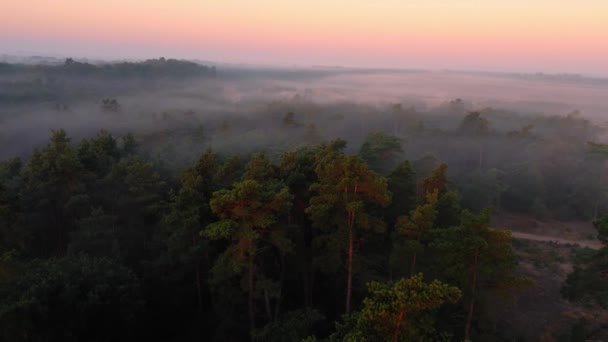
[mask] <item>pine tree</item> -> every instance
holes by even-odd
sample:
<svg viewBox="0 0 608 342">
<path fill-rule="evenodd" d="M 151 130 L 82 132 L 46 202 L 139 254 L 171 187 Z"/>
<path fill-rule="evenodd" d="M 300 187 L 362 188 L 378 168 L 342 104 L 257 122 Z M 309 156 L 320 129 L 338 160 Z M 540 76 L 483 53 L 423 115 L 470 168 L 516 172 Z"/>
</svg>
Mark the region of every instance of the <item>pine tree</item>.
<svg viewBox="0 0 608 342">
<path fill-rule="evenodd" d="M 464 329 L 465 341 L 470 339 L 476 300 L 479 296 L 480 284 L 483 289 L 492 289 L 500 291 L 508 291 L 524 283 L 523 279 L 514 276 L 516 261 L 511 242 L 511 231 L 495 229 L 489 226 L 490 218 L 490 211 L 486 210 L 479 215 L 475 215 L 465 210 L 462 213 L 460 225 L 449 229 L 438 229 L 434 231 L 435 236 L 432 244 L 436 247 L 440 258 L 438 262 L 446 279 L 459 284 L 461 288 L 465 289 L 464 296 L 467 303 L 467 316 Z"/>
<path fill-rule="evenodd" d="M 85 190 L 82 181 L 83 169 L 75 150 L 71 145 L 65 130 L 53 131 L 49 143 L 43 149 L 34 151 L 25 167 L 21 171 L 23 186 L 20 193 L 21 203 L 24 210 L 28 212 L 30 220 L 26 224 L 32 231 L 32 241 L 36 246 L 36 254 L 47 255 L 51 254 L 64 255 L 68 242 L 68 234 L 74 227 L 73 219 L 77 216 L 76 211 L 86 199 L 82 194 Z"/>
<path fill-rule="evenodd" d="M 315 226 L 325 229 L 328 235 L 340 239 L 341 236 L 346 236 L 346 241 L 339 241 L 337 245 L 345 247 L 347 256 L 346 262 L 347 276 L 345 312 L 349 313 L 351 309 L 353 270 L 353 261 L 355 253 L 355 243 L 358 230 L 373 227 L 380 231 L 385 231 L 382 223 L 374 221 L 366 209 L 369 204 L 388 205 L 391 197 L 387 187 L 387 181 L 368 168 L 366 164 L 361 161 L 355 156 L 346 156 L 329 147 L 319 153 L 315 170 L 319 181 L 309 188 L 315 194 L 310 200 L 310 206 L 306 209 Z"/>
<path fill-rule="evenodd" d="M 434 313 L 443 305 L 449 303 L 455 303 L 461 298 L 461 291 L 456 287 L 435 280 L 430 283 L 423 282 L 423 275 L 420 273 L 409 278 L 403 278 L 393 283 L 384 283 L 375 281 L 368 284 L 369 295 L 363 300 L 363 307 L 359 312 L 355 312 L 351 318 L 347 318 L 346 323 L 338 326 L 338 331 L 330 337 L 332 341 L 434 341 L 438 335 L 434 327 L 435 323 Z"/>
<path fill-rule="evenodd" d="M 292 196 L 286 186 L 275 177 L 275 168 L 265 155 L 256 155 L 250 161 L 242 181 L 236 183 L 229 189 L 224 189 L 214 193 L 210 203 L 213 212 L 220 220 L 211 224 L 204 230 L 204 235 L 212 239 L 228 239 L 231 243 L 225 253 L 226 257 L 232 258 L 237 270 L 247 269 L 246 283 L 247 285 L 250 327 L 250 332 L 252 339 L 255 326 L 254 287 L 257 270 L 256 265 L 256 258 L 263 246 L 269 244 L 285 253 L 292 247 L 291 242 L 284 237 L 284 232 L 278 225 L 281 216 L 287 213 L 292 203 Z"/>
<path fill-rule="evenodd" d="M 412 250 L 412 258 L 410 268 L 410 274 L 414 275 L 416 264 L 418 251 L 421 249 L 421 241 L 424 235 L 433 227 L 437 212 L 436 208 L 437 202 L 437 191 L 428 194 L 425 203 L 421 204 L 408 215 L 410 216 L 404 215 L 398 218 L 395 228 L 398 234 L 403 235 L 406 239 L 406 243 L 410 243 Z"/>
</svg>

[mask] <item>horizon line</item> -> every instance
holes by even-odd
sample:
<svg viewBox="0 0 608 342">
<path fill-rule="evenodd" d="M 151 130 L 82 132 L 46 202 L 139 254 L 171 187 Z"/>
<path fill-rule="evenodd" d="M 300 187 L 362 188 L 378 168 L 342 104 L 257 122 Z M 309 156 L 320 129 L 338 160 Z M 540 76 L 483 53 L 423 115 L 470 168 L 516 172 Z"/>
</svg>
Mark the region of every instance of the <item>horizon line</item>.
<svg viewBox="0 0 608 342">
<path fill-rule="evenodd" d="M 70 58 L 77 60 L 91 62 L 110 63 L 123 62 L 127 61 L 132 62 L 163 58 L 181 60 L 195 62 L 199 64 L 203 63 L 218 66 L 222 65 L 235 67 L 236 66 L 244 67 L 278 69 L 291 69 L 295 68 L 310 69 L 335 69 L 369 71 L 416 72 L 450 72 L 474 74 L 486 74 L 520 76 L 563 76 L 578 77 L 588 79 L 608 80 L 608 75 L 601 72 L 569 72 L 520 70 L 514 69 L 491 68 L 483 69 L 442 67 L 438 68 L 424 67 L 377 66 L 328 64 L 310 64 L 294 63 L 288 64 L 267 62 L 227 61 L 217 61 L 200 57 L 181 57 L 173 56 L 169 57 L 160 55 L 155 57 L 108 57 L 94 56 L 82 54 L 57 54 L 45 52 L 23 51 L 21 52 L 0 52 L 0 57 L 19 58 L 43 58 L 56 59 L 60 60 Z"/>
</svg>

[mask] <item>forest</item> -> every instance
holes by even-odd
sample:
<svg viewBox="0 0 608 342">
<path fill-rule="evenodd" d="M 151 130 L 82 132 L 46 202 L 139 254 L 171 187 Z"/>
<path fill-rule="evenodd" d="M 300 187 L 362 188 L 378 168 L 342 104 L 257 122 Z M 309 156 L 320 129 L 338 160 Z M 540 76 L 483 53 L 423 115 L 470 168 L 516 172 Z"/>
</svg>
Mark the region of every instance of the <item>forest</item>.
<svg viewBox="0 0 608 342">
<path fill-rule="evenodd" d="M 445 72 L 330 69 L 299 70 L 212 66 L 170 59 L 96 65 L 69 59 L 58 65 L 0 64 L 0 325 L 1 341 L 125 341 L 140 340 L 193 341 L 579 341 L 608 339 L 608 268 L 607 127 L 600 117 L 606 102 L 583 103 L 554 96 L 567 87 L 588 87 L 587 95 L 597 99 L 608 90 L 608 83 L 596 79 L 500 74 L 482 75 Z M 456 86 L 440 94 L 419 94 L 438 77 L 445 83 L 512 85 L 514 90 L 534 82 L 556 90 L 515 102 L 509 94 L 476 93 L 477 86 Z M 567 244 L 526 239 L 512 232 L 532 233 L 508 222 L 515 217 L 537 225 L 581 223 L 581 232 L 566 228 L 575 238 Z M 415 81 L 421 90 L 399 89 Z"/>
</svg>

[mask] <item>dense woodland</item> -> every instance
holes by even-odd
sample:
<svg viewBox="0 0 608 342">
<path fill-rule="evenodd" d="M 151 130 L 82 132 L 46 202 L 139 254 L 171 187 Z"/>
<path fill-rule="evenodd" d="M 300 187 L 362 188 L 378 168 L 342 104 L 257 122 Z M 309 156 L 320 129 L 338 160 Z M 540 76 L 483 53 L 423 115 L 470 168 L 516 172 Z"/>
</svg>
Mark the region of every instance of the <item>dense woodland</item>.
<svg viewBox="0 0 608 342">
<path fill-rule="evenodd" d="M 191 62 L 165 58 L 153 59 L 142 62 L 128 62 L 101 64 L 101 65 L 77 61 L 69 57 L 63 64 L 43 65 L 37 65 L 0 63 L 0 104 L 7 105 L 29 104 L 44 101 L 54 101 L 57 106 L 64 105 L 66 101 L 90 97 L 109 88 L 113 89 L 113 93 L 136 87 L 143 88 L 149 88 L 159 82 L 169 82 L 176 79 L 184 79 L 200 77 L 214 77 L 216 72 L 215 68 L 206 66 Z"/>
<path fill-rule="evenodd" d="M 608 225 L 605 169 L 608 147 L 601 142 L 606 130 L 574 110 L 564 115 L 537 115 L 477 106 L 462 99 L 447 100 L 439 106 L 421 109 L 405 104 L 375 106 L 352 103 L 314 103 L 307 90 L 290 98 L 265 102 L 244 100 L 214 116 L 201 116 L 193 106 L 150 113 L 146 128 L 128 126 L 113 131 L 98 127 L 94 133 L 54 129 L 46 141 L 25 152 L 13 149 L 18 140 L 5 129 L 0 136 L 4 154 L 19 151 L 0 165 L 0 341 L 121 341 L 125 340 L 300 341 L 511 341 L 527 339 L 498 316 L 495 308 L 503 306 L 535 282 L 518 271 L 518 260 L 510 230 L 492 225 L 492 214 L 509 211 L 539 218 L 593 220 L 604 247 L 587 253 L 561 287 L 565 299 L 602 310 L 608 308 Z M 74 72 L 78 79 L 128 78 L 203 77 L 208 83 L 222 78 L 221 70 L 165 59 L 100 67 L 68 60 L 63 66 L 0 66 L 0 74 L 49 73 Z M 70 115 L 72 82 L 70 86 L 40 99 L 29 88 L 26 102 L 22 92 L 0 94 L 9 118 L 32 101 L 59 115 Z M 96 115 L 119 121 L 129 115 L 128 100 L 107 92 L 89 102 Z M 560 340 L 576 341 L 605 335 L 606 326 L 587 330 L 578 325 L 564 327 Z M 246 105 L 254 109 L 243 109 L 256 116 L 244 116 L 237 112 Z M 204 90 L 218 91 L 212 83 Z"/>
</svg>

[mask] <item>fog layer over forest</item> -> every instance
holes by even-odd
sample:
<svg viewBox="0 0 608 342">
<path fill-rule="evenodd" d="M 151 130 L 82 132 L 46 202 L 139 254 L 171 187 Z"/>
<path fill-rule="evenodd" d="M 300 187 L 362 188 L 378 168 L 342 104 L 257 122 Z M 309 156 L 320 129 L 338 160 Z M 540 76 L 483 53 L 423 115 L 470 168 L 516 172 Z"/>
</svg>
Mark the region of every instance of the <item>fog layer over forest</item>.
<svg viewBox="0 0 608 342">
<path fill-rule="evenodd" d="M 127 73 L 115 66 L 96 73 L 76 62 L 60 66 L 33 66 L 0 64 L 0 130 L 0 137 L 5 142 L 0 150 L 0 157 L 23 156 L 34 146 L 41 146 L 52 129 L 64 128 L 76 139 L 92 134 L 101 127 L 116 133 L 130 132 L 145 135 L 157 130 L 201 126 L 207 130 L 206 143 L 220 149 L 232 139 L 218 139 L 215 128 L 227 122 L 236 130 L 245 130 L 247 135 L 238 139 L 254 138 L 257 133 L 272 141 L 254 141 L 255 147 L 279 143 L 292 145 L 300 142 L 290 132 L 287 137 L 277 136 L 277 125 L 287 110 L 293 112 L 297 121 L 304 126 L 313 125 L 326 139 L 338 136 L 358 143 L 367 132 L 379 129 L 391 129 L 391 133 L 400 133 L 394 119 L 396 105 L 412 114 L 429 128 L 454 129 L 467 111 L 485 111 L 493 117 L 492 130 L 507 131 L 516 129 L 522 120 L 531 122 L 540 116 L 564 116 L 575 111 L 601 125 L 608 110 L 608 79 L 591 79 L 569 75 L 528 75 L 430 71 L 359 70 L 335 68 L 312 68 L 272 69 L 226 66 L 217 71 L 168 70 L 165 74 L 138 69 Z M 104 113 L 101 103 L 104 98 L 116 99 L 120 105 L 120 113 Z M 450 101 L 463 101 L 457 106 L 450 106 Z"/>
<path fill-rule="evenodd" d="M 0 341 L 130 341 L 134 340 L 293 341 L 482 341 L 545 340 L 576 341 L 607 338 L 608 279 L 605 274 L 608 263 L 608 178 L 605 174 L 608 157 L 608 80 L 571 75 L 507 74 L 476 72 L 326 68 L 278 68 L 204 64 L 161 58 L 148 61 L 92 64 L 70 59 L 54 64 L 0 63 L 0 299 Z"/>
<path fill-rule="evenodd" d="M 608 111 L 608 80 L 587 78 L 575 75 L 512 74 L 410 70 L 377 70 L 330 68 L 263 68 L 228 66 L 212 67 L 172 60 L 151 60 L 144 63 L 88 64 L 69 59 L 63 64 L 50 65 L 0 64 L 0 158 L 27 157 L 31 150 L 44 144 L 52 130 L 63 129 L 75 140 L 93 136 L 102 128 L 118 136 L 132 133 L 147 153 L 172 165 L 172 169 L 177 173 L 188 165 L 207 147 L 219 153 L 246 155 L 263 150 L 274 156 L 304 144 L 340 138 L 348 141 L 347 151 L 357 151 L 369 133 L 383 132 L 397 136 L 402 142 L 400 157 L 415 161 L 446 162 L 450 165 L 450 173 L 462 189 L 487 177 L 494 178 L 501 190 L 489 196 L 498 201 L 506 191 L 517 191 L 509 181 L 510 175 L 542 179 L 542 184 L 530 179 L 538 187 L 541 212 L 556 210 L 565 218 L 589 217 L 603 205 L 600 194 L 586 194 L 595 205 L 582 208 L 558 209 L 563 199 L 551 195 L 552 188 L 568 186 L 561 182 L 563 176 L 572 187 L 568 192 L 569 199 L 577 198 L 582 185 L 575 182 L 598 178 L 584 175 L 594 172 L 588 163 L 597 162 L 586 153 L 588 141 L 603 141 L 605 132 L 605 116 Z M 472 113 L 478 116 L 466 122 L 465 117 Z"/>
</svg>

